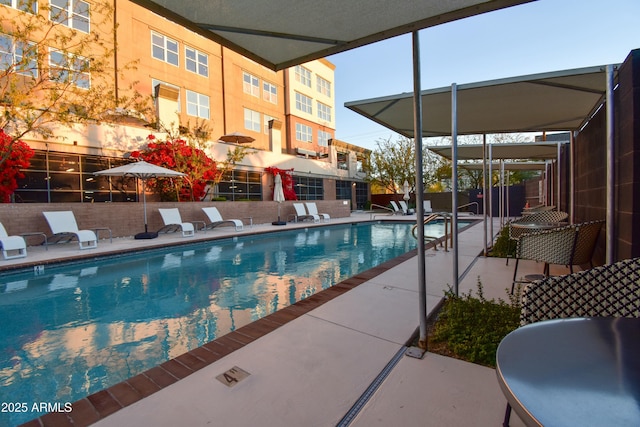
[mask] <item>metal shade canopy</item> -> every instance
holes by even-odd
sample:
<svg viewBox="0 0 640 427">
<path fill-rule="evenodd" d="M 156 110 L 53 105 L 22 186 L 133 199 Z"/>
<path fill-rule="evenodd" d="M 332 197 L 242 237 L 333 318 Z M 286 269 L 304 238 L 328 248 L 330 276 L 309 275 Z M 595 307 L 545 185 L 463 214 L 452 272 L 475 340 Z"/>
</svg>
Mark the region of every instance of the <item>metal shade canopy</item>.
<svg viewBox="0 0 640 427">
<path fill-rule="evenodd" d="M 606 93 L 606 66 L 592 67 L 523 76 L 468 84 L 457 85 L 457 131 L 458 135 L 471 134 L 481 134 L 579 130 L 602 102 Z M 345 103 L 346 107 L 408 138 L 413 138 L 413 92 Z M 449 136 L 452 132 L 452 87 L 444 87 L 422 91 L 423 119 L 423 137 Z"/>
<path fill-rule="evenodd" d="M 158 236 L 158 232 L 148 232 L 146 200 L 146 181 L 151 178 L 168 177 L 182 177 L 186 174 L 176 171 L 155 165 L 141 160 L 141 161 L 131 163 L 105 170 L 94 172 L 94 175 L 109 176 L 136 177 L 142 180 L 142 186 L 144 217 L 144 223 L 145 231 L 134 236 L 137 239 L 151 239 Z"/>
<path fill-rule="evenodd" d="M 509 159 L 556 160 L 558 153 L 558 144 L 569 143 L 567 142 L 552 142 L 530 143 L 526 142 L 520 143 L 500 143 L 491 145 L 493 159 Z M 470 160 L 483 159 L 483 144 L 466 144 L 457 146 L 457 156 L 458 160 Z M 452 146 L 448 145 L 444 146 L 440 145 L 438 146 L 424 146 L 429 150 L 442 156 L 450 160 L 452 159 Z"/>
<path fill-rule="evenodd" d="M 509 162 L 497 163 L 493 162 L 491 166 L 492 170 L 496 170 L 502 166 L 505 170 L 516 171 L 544 171 L 548 165 L 546 162 Z M 484 165 L 481 163 L 461 163 L 457 166 L 469 170 L 482 170 Z"/>
<path fill-rule="evenodd" d="M 242 0 L 194 0 L 188 1 L 166 0 L 131 0 L 154 12 L 186 27 L 271 69 L 279 70 L 396 36 L 475 15 L 533 1 L 527 0 L 400 0 L 390 2 L 386 0 L 274 0 L 268 1 Z"/>
</svg>

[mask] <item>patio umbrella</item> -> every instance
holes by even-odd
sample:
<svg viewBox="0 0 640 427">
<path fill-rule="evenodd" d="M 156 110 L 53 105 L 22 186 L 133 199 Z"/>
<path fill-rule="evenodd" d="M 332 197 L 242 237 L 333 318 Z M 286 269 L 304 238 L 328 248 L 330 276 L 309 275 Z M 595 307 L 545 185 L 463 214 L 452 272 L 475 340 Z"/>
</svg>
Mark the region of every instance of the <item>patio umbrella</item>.
<svg viewBox="0 0 640 427">
<path fill-rule="evenodd" d="M 122 166 L 100 171 L 94 173 L 94 175 L 109 176 L 113 176 L 134 177 L 142 180 L 142 188 L 144 212 L 144 220 L 145 232 L 134 235 L 135 239 L 148 239 L 157 238 L 158 232 L 148 232 L 146 201 L 146 181 L 151 178 L 168 177 L 182 177 L 186 174 L 179 172 L 145 162 L 141 161 L 130 163 Z"/>
<path fill-rule="evenodd" d="M 281 204 L 285 199 L 283 188 L 282 181 L 280 174 L 276 174 L 274 180 L 274 189 L 273 200 L 278 203 L 278 219 L 276 222 L 272 222 L 272 225 L 286 225 L 286 222 L 280 220 L 280 214 Z"/>
<path fill-rule="evenodd" d="M 403 186 L 404 195 L 403 198 L 406 202 L 407 201 L 410 199 L 409 189 L 409 185 L 407 180 L 405 180 Z"/>
<path fill-rule="evenodd" d="M 224 142 L 229 142 L 238 144 L 249 143 L 255 141 L 255 138 L 238 132 L 234 132 L 232 133 L 223 135 L 218 139 Z"/>
</svg>

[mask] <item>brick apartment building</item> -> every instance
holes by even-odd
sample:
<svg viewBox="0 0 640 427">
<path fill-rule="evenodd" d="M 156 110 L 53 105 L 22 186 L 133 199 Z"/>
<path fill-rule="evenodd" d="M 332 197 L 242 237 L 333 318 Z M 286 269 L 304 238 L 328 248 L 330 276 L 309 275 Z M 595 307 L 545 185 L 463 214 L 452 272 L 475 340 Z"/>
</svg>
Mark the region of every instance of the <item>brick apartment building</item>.
<svg viewBox="0 0 640 427">
<path fill-rule="evenodd" d="M 46 140 L 33 135 L 22 138 L 37 152 L 15 195 L 15 202 L 28 203 L 134 201 L 140 197 L 135 185 L 120 185 L 116 189 L 108 179 L 93 177 L 93 172 L 123 163 L 128 152 L 142 148 L 148 134 L 159 132 L 158 125 L 174 133 L 186 128 L 206 129 L 208 156 L 223 161 L 232 144 L 217 142 L 220 136 L 237 131 L 254 138 L 254 142 L 244 145 L 253 151 L 217 186 L 215 196 L 233 200 L 271 200 L 272 177 L 263 170 L 271 166 L 292 170 L 298 199 L 330 200 L 341 199 L 350 200 L 353 207 L 362 207 L 370 195 L 362 166 L 368 154 L 367 150 L 335 139 L 334 65 L 323 59 L 275 72 L 130 1 L 114 0 L 111 23 L 115 29 L 115 38 L 108 26 L 102 29 L 102 37 L 116 39 L 112 63 L 112 84 L 116 92 L 132 87 L 142 96 L 152 98 L 156 116 L 154 124 L 139 119 L 133 110 L 110 112 L 119 116 L 118 124 L 93 124 L 71 128 L 61 127 L 54 130 L 55 138 Z M 25 13 L 48 15 L 51 10 L 69 8 L 63 26 L 80 32 L 99 31 L 97 22 L 104 24 L 104 16 L 97 16 L 98 8 L 94 3 L 81 0 L 25 3 L 17 0 L 9 0 L 0 3 L 3 15 L 12 18 L 3 20 L 0 46 L 11 46 L 11 27 Z M 88 75 L 83 84 L 94 84 Z M 124 69 L 125 65 L 133 63 L 136 67 Z"/>
</svg>

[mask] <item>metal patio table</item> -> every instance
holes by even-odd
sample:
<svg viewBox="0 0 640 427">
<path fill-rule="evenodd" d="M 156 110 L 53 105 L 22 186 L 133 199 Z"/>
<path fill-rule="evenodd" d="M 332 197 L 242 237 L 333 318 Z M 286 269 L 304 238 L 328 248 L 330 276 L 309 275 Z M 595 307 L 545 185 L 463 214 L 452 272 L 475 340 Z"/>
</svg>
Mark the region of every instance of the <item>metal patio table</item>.
<svg viewBox="0 0 640 427">
<path fill-rule="evenodd" d="M 640 426 L 640 318 L 573 318 L 539 322 L 524 326 L 507 335 L 500 344 L 497 353 L 497 377 L 502 390 L 512 408 L 527 426 Z"/>
</svg>

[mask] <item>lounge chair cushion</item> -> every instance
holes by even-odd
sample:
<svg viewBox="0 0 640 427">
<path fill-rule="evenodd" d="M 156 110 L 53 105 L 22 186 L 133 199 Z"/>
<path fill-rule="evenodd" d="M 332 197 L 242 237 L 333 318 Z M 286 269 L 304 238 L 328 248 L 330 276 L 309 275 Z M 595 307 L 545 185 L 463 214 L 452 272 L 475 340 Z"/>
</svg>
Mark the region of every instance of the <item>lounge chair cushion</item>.
<svg viewBox="0 0 640 427">
<path fill-rule="evenodd" d="M 204 227 L 208 228 L 212 228 L 227 223 L 233 223 L 237 232 L 243 230 L 243 222 L 238 219 L 230 219 L 224 220 L 216 207 L 205 207 L 201 209 L 205 212 L 209 220 L 211 222 Z"/>
<path fill-rule="evenodd" d="M 319 213 L 315 202 L 307 202 L 305 203 L 307 211 L 309 215 L 318 215 L 320 219 L 321 218 L 322 218 L 324 222 L 329 222 L 330 218 L 330 215 L 325 213 Z"/>
<path fill-rule="evenodd" d="M 305 219 L 309 219 L 313 221 L 315 223 L 319 223 L 320 221 L 320 217 L 321 216 L 317 215 L 308 214 L 303 204 L 301 203 L 293 203 L 294 208 L 296 212 L 295 217 L 295 221 L 304 221 Z"/>
<path fill-rule="evenodd" d="M 157 209 L 161 215 L 164 222 L 165 226 L 175 225 L 181 228 L 183 237 L 191 237 L 195 235 L 195 229 L 193 224 L 188 222 L 182 222 L 181 216 L 179 210 L 176 208 L 169 208 L 165 209 Z"/>
<path fill-rule="evenodd" d="M 75 217 L 72 211 L 57 211 L 53 212 L 42 212 L 46 219 L 53 234 L 58 236 L 69 235 L 74 235 L 78 240 L 80 249 L 89 249 L 97 247 L 97 235 L 91 230 L 79 230 Z"/>
</svg>

